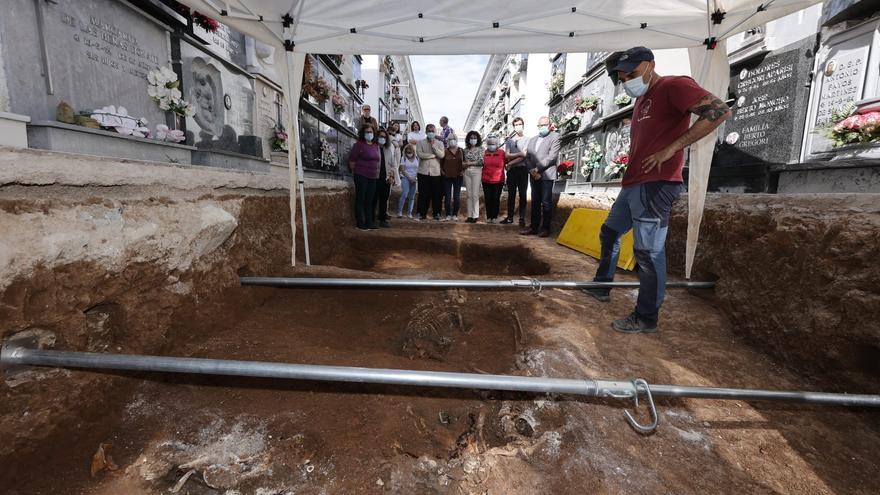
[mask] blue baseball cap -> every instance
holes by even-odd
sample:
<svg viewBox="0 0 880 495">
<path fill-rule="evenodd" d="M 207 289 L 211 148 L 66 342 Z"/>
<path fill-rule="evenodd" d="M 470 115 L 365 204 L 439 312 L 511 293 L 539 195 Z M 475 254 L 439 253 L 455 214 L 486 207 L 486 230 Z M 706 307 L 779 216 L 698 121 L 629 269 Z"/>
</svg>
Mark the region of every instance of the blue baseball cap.
<svg viewBox="0 0 880 495">
<path fill-rule="evenodd" d="M 649 49 L 642 46 L 637 46 L 629 49 L 622 53 L 617 60 L 615 65 L 611 68 L 609 72 L 615 71 L 626 72 L 632 72 L 641 62 L 654 60 L 654 53 Z"/>
</svg>

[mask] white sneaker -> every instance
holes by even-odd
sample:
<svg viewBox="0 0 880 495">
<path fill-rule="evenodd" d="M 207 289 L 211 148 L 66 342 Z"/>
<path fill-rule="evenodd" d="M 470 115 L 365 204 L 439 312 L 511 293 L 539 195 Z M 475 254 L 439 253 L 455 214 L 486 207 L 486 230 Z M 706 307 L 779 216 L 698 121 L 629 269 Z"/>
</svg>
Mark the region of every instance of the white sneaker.
<svg viewBox="0 0 880 495">
<path fill-rule="evenodd" d="M 414 218 L 412 214 L 411 213 L 407 215 L 407 218 L 411 220 Z"/>
<path fill-rule="evenodd" d="M 447 215 L 444 220 L 445 221 L 451 221 L 452 219 L 452 217 L 448 215 Z"/>
</svg>

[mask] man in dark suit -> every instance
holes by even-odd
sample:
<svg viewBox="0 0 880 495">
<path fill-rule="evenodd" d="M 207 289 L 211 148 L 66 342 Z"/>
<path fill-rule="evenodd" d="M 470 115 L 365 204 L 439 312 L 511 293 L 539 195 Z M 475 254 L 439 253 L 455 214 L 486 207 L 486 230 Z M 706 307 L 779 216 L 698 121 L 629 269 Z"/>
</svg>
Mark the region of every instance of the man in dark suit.
<svg viewBox="0 0 880 495">
<path fill-rule="evenodd" d="M 560 148 L 560 135 L 556 132 L 550 132 L 550 117 L 544 116 L 538 120 L 538 135 L 529 140 L 525 160 L 525 165 L 530 174 L 531 197 L 531 223 L 530 227 L 522 231 L 520 235 L 537 235 L 541 237 L 548 237 L 550 233 L 553 205 L 553 185 L 557 177 L 557 167 Z"/>
</svg>

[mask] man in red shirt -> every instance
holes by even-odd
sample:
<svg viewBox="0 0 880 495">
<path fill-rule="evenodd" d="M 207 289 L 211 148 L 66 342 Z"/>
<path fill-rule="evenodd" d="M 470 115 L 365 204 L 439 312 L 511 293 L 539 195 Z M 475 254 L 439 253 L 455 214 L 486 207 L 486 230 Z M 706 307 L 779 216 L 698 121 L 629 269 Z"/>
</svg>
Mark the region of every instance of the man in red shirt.
<svg viewBox="0 0 880 495">
<path fill-rule="evenodd" d="M 622 188 L 600 232 L 601 257 L 594 281 L 613 281 L 619 255 L 620 237 L 632 228 L 634 235 L 634 250 L 637 261 L 640 286 L 635 310 L 628 317 L 612 322 L 614 330 L 626 333 L 656 332 L 658 316 L 665 294 L 666 272 L 665 243 L 671 206 L 683 190 L 682 170 L 684 163 L 684 148 L 708 135 L 732 114 L 723 101 L 698 85 L 692 78 L 684 76 L 661 76 L 656 73 L 653 53 L 645 47 L 634 47 L 622 53 L 612 55 L 606 63 L 613 82 L 622 81 L 627 94 L 636 99 L 632 117 L 629 162 L 622 181 Z M 587 289 L 587 293 L 604 303 L 610 300 L 610 289 Z M 699 118 L 690 125 L 692 114 Z"/>
</svg>

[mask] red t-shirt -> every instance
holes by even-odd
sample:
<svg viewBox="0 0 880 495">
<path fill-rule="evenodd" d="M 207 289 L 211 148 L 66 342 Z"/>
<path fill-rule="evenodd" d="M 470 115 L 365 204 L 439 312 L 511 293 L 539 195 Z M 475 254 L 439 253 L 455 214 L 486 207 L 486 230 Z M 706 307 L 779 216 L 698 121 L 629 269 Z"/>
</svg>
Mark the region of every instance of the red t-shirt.
<svg viewBox="0 0 880 495">
<path fill-rule="evenodd" d="M 494 153 L 487 150 L 485 151 L 482 175 L 481 181 L 491 184 L 504 183 L 504 168 L 506 157 L 505 151 L 499 148 Z"/>
<path fill-rule="evenodd" d="M 660 170 L 656 167 L 648 173 L 643 173 L 642 163 L 645 158 L 663 149 L 684 134 L 690 128 L 691 114 L 689 109 L 702 98 L 710 93 L 698 85 L 692 78 L 685 76 L 666 76 L 660 78 L 656 84 L 644 95 L 638 98 L 634 107 L 630 133 L 631 139 L 629 154 L 629 162 L 622 181 L 623 187 L 649 182 L 660 181 L 683 182 L 682 173 L 684 161 L 684 151 L 680 150 L 660 166 Z"/>
</svg>

